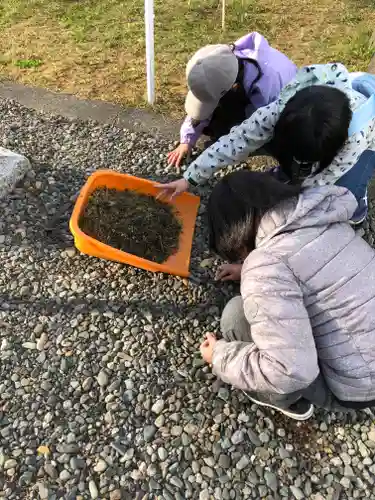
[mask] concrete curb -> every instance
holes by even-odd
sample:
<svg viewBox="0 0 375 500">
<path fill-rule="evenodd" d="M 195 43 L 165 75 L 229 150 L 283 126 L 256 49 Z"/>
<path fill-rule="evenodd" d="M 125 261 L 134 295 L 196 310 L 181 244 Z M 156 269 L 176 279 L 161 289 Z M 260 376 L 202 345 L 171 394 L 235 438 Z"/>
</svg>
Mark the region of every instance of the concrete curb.
<svg viewBox="0 0 375 500">
<path fill-rule="evenodd" d="M 30 87 L 9 81 L 0 81 L 0 98 L 13 100 L 26 107 L 72 119 L 84 120 L 93 120 L 103 124 L 108 123 L 137 132 L 141 132 L 170 139 L 178 139 L 179 122 L 155 113 L 144 110 L 127 108 L 117 104 L 93 100 L 82 100 L 72 95 L 52 92 L 41 88 Z"/>
</svg>

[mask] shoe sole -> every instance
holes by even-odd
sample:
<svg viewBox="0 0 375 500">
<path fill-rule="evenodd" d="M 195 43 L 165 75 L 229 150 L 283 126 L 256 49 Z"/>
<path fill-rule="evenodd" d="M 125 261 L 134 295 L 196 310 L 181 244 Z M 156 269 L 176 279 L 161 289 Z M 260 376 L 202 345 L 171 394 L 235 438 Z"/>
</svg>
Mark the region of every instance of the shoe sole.
<svg viewBox="0 0 375 500">
<path fill-rule="evenodd" d="M 349 223 L 353 228 L 357 228 L 355 227 L 359 226 L 364 223 L 367 218 L 367 213 L 364 217 L 357 221 L 354 221 L 350 220 Z"/>
<path fill-rule="evenodd" d="M 293 412 L 289 412 L 287 409 L 283 409 L 279 407 L 275 406 L 271 404 L 262 402 L 255 399 L 250 396 L 244 391 L 242 391 L 249 400 L 250 400 L 257 405 L 261 407 L 265 407 L 273 409 L 296 421 L 305 421 L 312 417 L 312 416 L 314 412 L 314 408 L 312 404 L 308 411 L 303 414 L 297 414 Z"/>
</svg>

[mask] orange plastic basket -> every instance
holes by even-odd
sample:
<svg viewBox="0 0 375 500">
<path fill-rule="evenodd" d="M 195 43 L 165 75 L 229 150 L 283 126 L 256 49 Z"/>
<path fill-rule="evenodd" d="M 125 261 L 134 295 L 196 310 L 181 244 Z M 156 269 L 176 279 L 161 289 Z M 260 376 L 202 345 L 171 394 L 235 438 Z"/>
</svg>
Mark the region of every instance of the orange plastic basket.
<svg viewBox="0 0 375 500">
<path fill-rule="evenodd" d="M 73 235 L 76 248 L 85 254 L 130 265 L 150 271 L 167 273 L 184 277 L 189 277 L 189 265 L 196 218 L 200 202 L 199 197 L 185 192 L 168 203 L 174 206 L 182 224 L 182 230 L 177 252 L 161 264 L 129 254 L 99 241 L 85 234 L 79 227 L 79 221 L 91 193 L 100 187 L 113 188 L 119 190 L 127 189 L 141 193 L 156 196 L 159 192 L 152 181 L 147 180 L 109 170 L 100 170 L 91 175 L 82 189 L 76 202 L 70 221 L 70 229 Z"/>
</svg>

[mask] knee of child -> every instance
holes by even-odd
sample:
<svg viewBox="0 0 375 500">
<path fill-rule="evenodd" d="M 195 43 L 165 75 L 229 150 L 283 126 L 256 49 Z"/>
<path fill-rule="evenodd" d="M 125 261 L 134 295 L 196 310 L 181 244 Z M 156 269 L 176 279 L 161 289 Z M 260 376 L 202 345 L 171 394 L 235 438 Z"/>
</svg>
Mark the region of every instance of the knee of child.
<svg viewBox="0 0 375 500">
<path fill-rule="evenodd" d="M 236 296 L 231 299 L 226 305 L 222 313 L 220 326 L 222 335 L 225 340 L 232 340 L 233 335 L 233 331 L 237 329 L 239 323 L 241 323 L 241 320 L 245 320 L 243 305 L 243 301 L 241 296 Z"/>
</svg>

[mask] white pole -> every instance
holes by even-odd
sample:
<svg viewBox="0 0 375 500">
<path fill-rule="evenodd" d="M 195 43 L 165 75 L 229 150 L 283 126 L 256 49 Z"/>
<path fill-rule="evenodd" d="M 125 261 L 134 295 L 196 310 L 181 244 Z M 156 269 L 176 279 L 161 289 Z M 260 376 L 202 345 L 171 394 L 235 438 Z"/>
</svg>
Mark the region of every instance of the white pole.
<svg viewBox="0 0 375 500">
<path fill-rule="evenodd" d="M 145 0 L 145 26 L 146 48 L 146 59 L 147 81 L 147 93 L 148 103 L 153 106 L 155 99 L 155 77 L 154 54 L 154 0 Z"/>
<path fill-rule="evenodd" d="M 226 6 L 226 0 L 222 0 L 222 31 L 225 31 L 225 22 Z"/>
</svg>

